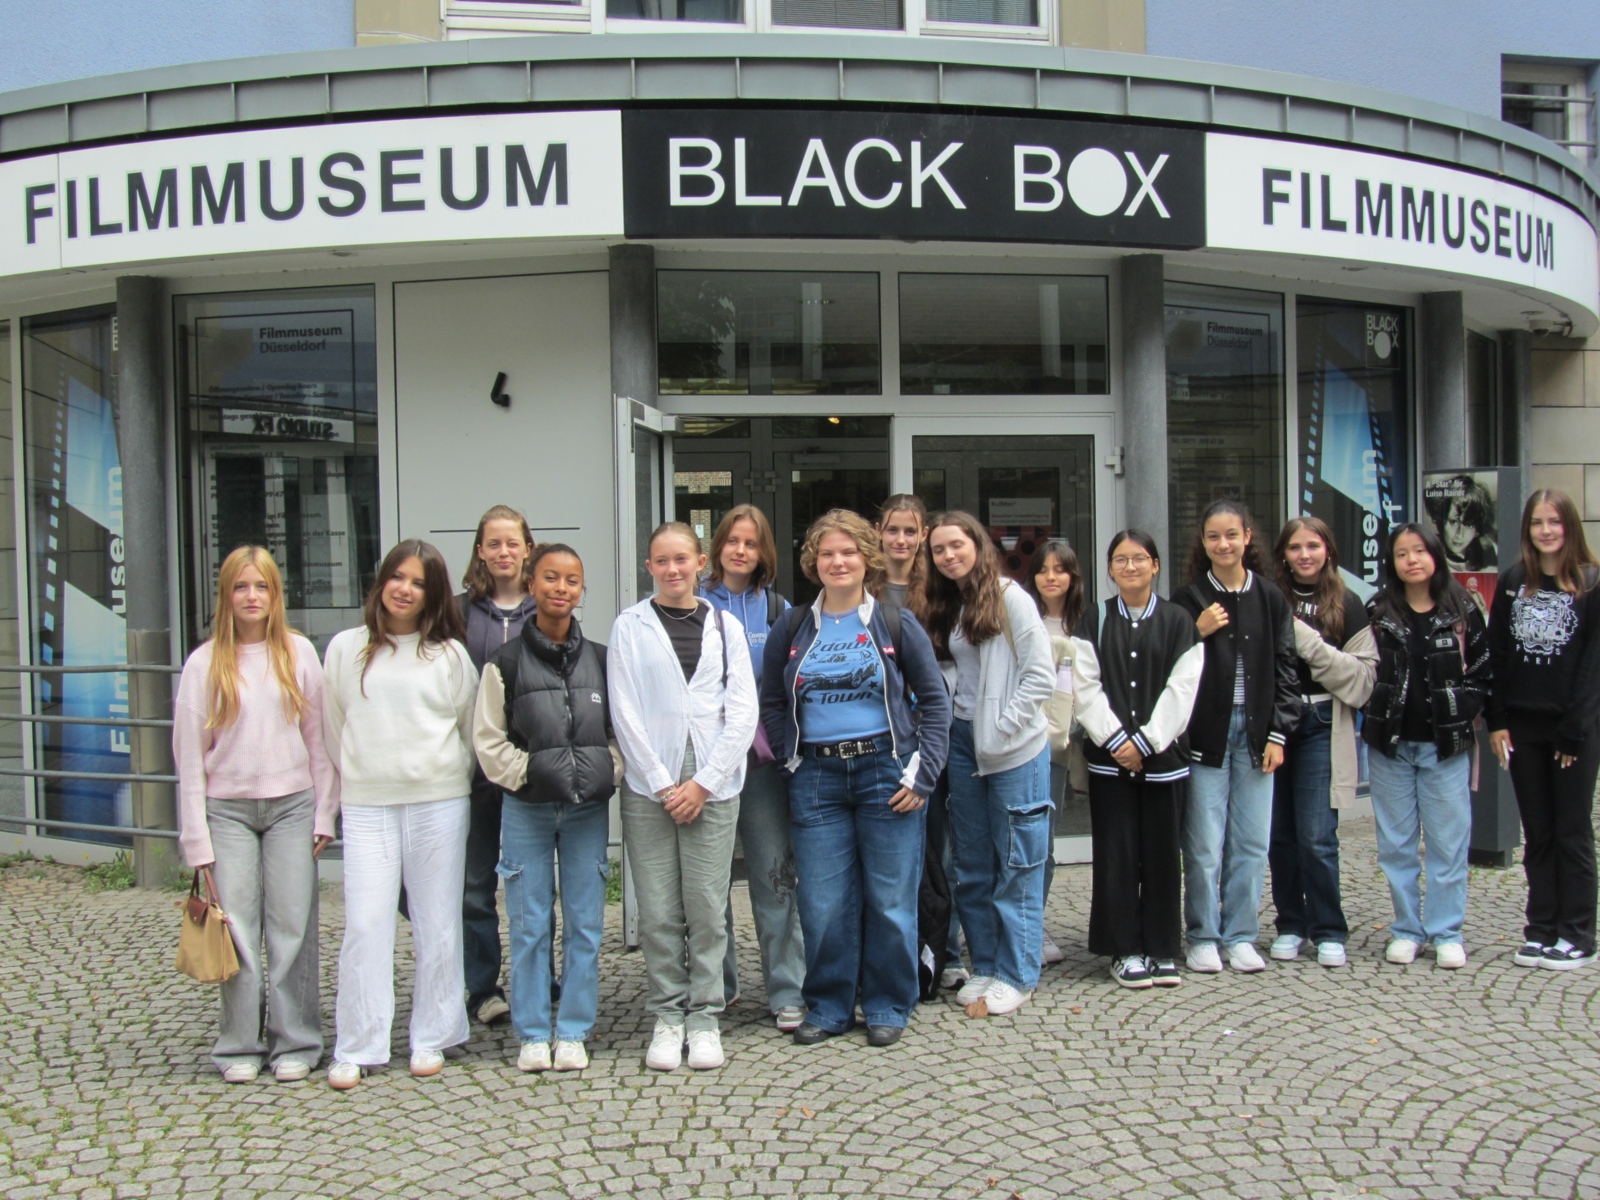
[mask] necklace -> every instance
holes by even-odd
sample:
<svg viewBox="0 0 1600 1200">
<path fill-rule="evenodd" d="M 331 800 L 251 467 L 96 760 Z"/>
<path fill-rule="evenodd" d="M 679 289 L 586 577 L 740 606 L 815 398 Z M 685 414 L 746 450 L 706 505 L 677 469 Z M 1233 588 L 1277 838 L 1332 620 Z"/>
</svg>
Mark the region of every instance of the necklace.
<svg viewBox="0 0 1600 1200">
<path fill-rule="evenodd" d="M 685 621 L 692 617 L 698 610 L 698 605 L 683 612 L 682 616 L 673 616 L 670 608 L 657 600 L 652 600 L 659 613 L 674 621 Z"/>
</svg>

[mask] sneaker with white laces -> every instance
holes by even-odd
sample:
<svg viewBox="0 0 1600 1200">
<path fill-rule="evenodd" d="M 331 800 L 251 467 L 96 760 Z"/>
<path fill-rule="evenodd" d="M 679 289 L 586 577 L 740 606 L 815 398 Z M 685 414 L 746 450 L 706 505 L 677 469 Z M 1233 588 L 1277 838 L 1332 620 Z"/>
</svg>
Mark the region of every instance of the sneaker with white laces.
<svg viewBox="0 0 1600 1200">
<path fill-rule="evenodd" d="M 1150 960 L 1149 968 L 1153 985 L 1157 987 L 1176 987 L 1181 985 L 1181 977 L 1174 960 L 1170 959 Z"/>
<path fill-rule="evenodd" d="M 531 1041 L 522 1043 L 517 1061 L 518 1070 L 524 1072 L 537 1072 L 550 1070 L 552 1064 L 550 1045 L 542 1041 Z"/>
<path fill-rule="evenodd" d="M 1153 983 L 1147 959 L 1143 956 L 1135 955 L 1114 960 L 1110 972 L 1114 980 L 1124 987 L 1136 989 L 1149 988 Z"/>
<path fill-rule="evenodd" d="M 413 1052 L 410 1059 L 410 1074 L 416 1077 L 430 1077 L 441 1072 L 445 1064 L 445 1056 L 441 1050 L 419 1050 Z"/>
<path fill-rule="evenodd" d="M 960 988 L 969 981 L 969 972 L 958 963 L 944 968 L 940 977 L 940 988 L 945 991 Z"/>
<path fill-rule="evenodd" d="M 554 1066 L 555 1071 L 576 1071 L 585 1069 L 589 1064 L 589 1059 L 584 1042 L 568 1040 L 558 1040 L 555 1047 Z"/>
<path fill-rule="evenodd" d="M 1227 949 L 1228 965 L 1232 970 L 1242 973 L 1256 973 L 1266 970 L 1266 962 L 1262 959 L 1253 943 L 1243 942 L 1230 945 Z"/>
<path fill-rule="evenodd" d="M 490 1025 L 505 1019 L 510 1015 L 510 1007 L 507 1001 L 497 994 L 492 994 L 481 1002 L 477 1007 L 475 1014 L 478 1021 L 485 1025 Z"/>
<path fill-rule="evenodd" d="M 1305 939 L 1299 935 L 1293 934 L 1281 934 L 1270 944 L 1269 955 L 1273 960 L 1282 961 L 1294 961 L 1298 959 L 1300 951 Z"/>
<path fill-rule="evenodd" d="M 1046 933 L 1042 937 L 1041 958 L 1041 965 L 1052 965 L 1063 961 L 1065 957 L 1064 953 L 1056 942 Z M 991 1007 L 991 1012 L 995 1011 Z"/>
<path fill-rule="evenodd" d="M 984 993 L 988 1015 L 1004 1015 L 1015 1011 L 1024 1005 L 1032 995 L 1032 991 L 1022 991 L 996 978 Z"/>
<path fill-rule="evenodd" d="M 1465 966 L 1467 957 L 1463 942 L 1449 942 L 1435 945 L 1435 952 L 1436 963 L 1439 968 L 1454 970 Z"/>
<path fill-rule="evenodd" d="M 1186 963 L 1189 970 L 1199 973 L 1220 973 L 1223 968 L 1218 946 L 1213 943 L 1198 943 L 1191 946 L 1186 957 Z"/>
<path fill-rule="evenodd" d="M 356 1063 L 336 1061 L 330 1065 L 328 1072 L 328 1084 L 335 1090 L 350 1090 L 358 1085 L 364 1072 L 362 1067 Z"/>
<path fill-rule="evenodd" d="M 1347 960 L 1345 947 L 1343 943 L 1330 941 L 1318 943 L 1316 950 L 1317 961 L 1322 967 L 1335 968 L 1346 965 Z"/>
<path fill-rule="evenodd" d="M 788 1032 L 792 1032 L 804 1022 L 805 1014 L 805 1009 L 800 1006 L 790 1005 L 781 1007 L 773 1014 L 777 1030 Z"/>
<path fill-rule="evenodd" d="M 720 1040 L 720 1033 L 715 1030 L 697 1030 L 689 1033 L 688 1038 L 689 1049 L 688 1056 L 688 1066 L 695 1070 L 704 1070 L 720 1068 L 725 1064 L 726 1059 Z"/>
<path fill-rule="evenodd" d="M 1401 937 L 1394 937 L 1388 943 L 1385 950 L 1385 959 L 1390 963 L 1400 965 L 1406 965 L 1414 963 L 1421 948 L 1419 943 L 1413 939 Z"/>
<path fill-rule="evenodd" d="M 1521 967 L 1537 967 L 1542 965 L 1542 959 L 1546 948 L 1544 944 L 1532 941 L 1528 941 L 1523 944 L 1513 957 L 1514 964 Z"/>
<path fill-rule="evenodd" d="M 958 1003 L 965 1005 L 970 1005 L 985 996 L 990 986 L 994 981 L 992 977 L 973 975 L 957 992 Z"/>
<path fill-rule="evenodd" d="M 311 1064 L 301 1059 L 295 1058 L 285 1058 L 280 1060 L 273 1066 L 273 1073 L 277 1082 L 283 1083 L 300 1081 L 306 1079 L 310 1072 Z"/>
<path fill-rule="evenodd" d="M 1592 951 L 1586 953 L 1575 947 L 1563 948 L 1559 946 L 1550 946 L 1545 948 L 1538 966 L 1544 969 L 1560 971 L 1575 970 L 1596 962 L 1596 954 Z"/>
<path fill-rule="evenodd" d="M 646 1066 L 656 1070 L 669 1071 L 677 1069 L 682 1062 L 685 1033 L 683 1025 L 671 1024 L 658 1018 L 655 1025 L 646 1057 Z"/>
<path fill-rule="evenodd" d="M 254 1082 L 259 1076 L 259 1064 L 252 1062 L 242 1061 L 233 1063 L 223 1070 L 222 1076 L 226 1083 L 243 1084 Z"/>
</svg>

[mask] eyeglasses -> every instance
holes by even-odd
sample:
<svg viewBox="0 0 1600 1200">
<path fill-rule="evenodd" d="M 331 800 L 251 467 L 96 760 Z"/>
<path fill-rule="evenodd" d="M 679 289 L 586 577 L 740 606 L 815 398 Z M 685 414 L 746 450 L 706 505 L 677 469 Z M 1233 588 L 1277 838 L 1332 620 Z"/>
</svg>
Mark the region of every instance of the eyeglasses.
<svg viewBox="0 0 1600 1200">
<path fill-rule="evenodd" d="M 1118 556 L 1112 559 L 1112 567 L 1117 570 L 1124 570 L 1132 568 L 1142 568 L 1148 565 L 1153 561 L 1149 555 L 1139 555 L 1137 556 Z"/>
</svg>

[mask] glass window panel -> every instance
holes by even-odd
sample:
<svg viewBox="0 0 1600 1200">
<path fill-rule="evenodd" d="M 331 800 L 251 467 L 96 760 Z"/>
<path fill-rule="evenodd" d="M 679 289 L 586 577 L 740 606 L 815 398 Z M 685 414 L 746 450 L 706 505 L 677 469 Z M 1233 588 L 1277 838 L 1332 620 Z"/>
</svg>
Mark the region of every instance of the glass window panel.
<svg viewBox="0 0 1600 1200">
<path fill-rule="evenodd" d="M 1298 377 L 1298 451 L 1292 511 L 1321 517 L 1332 529 L 1347 582 L 1365 600 L 1373 594 L 1379 575 L 1382 541 L 1390 524 L 1410 520 L 1410 435 L 1412 418 L 1411 309 L 1301 297 L 1296 302 Z"/>
<path fill-rule="evenodd" d="M 901 274 L 900 281 L 901 392 L 908 395 L 949 394 L 1104 394 L 1108 391 L 1106 279 L 1095 276 L 983 275 L 967 274 Z"/>
<path fill-rule="evenodd" d="M 607 13 L 608 17 L 654 20 L 729 23 L 743 24 L 744 20 L 742 0 L 607 0 Z"/>
<path fill-rule="evenodd" d="M 29 319 L 23 323 L 24 433 L 34 662 L 43 665 L 100 665 L 126 662 L 126 591 L 122 584 L 123 530 L 121 467 L 116 431 L 117 383 L 112 309 L 96 309 Z M 125 726 L 36 725 L 36 766 L 43 769 L 119 774 L 128 772 L 131 746 Z M 42 715 L 106 718 L 128 715 L 127 673 L 86 673 L 35 676 L 35 711 Z M 41 781 L 45 819 L 122 826 L 132 823 L 130 785 L 112 780 L 52 780 Z M 90 835 L 93 840 L 127 843 L 113 835 Z"/>
<path fill-rule="evenodd" d="M 926 19 L 936 22 L 964 23 L 1031 27 L 1039 24 L 1035 0 L 927 0 Z"/>
<path fill-rule="evenodd" d="M 1275 295 L 1169 283 L 1166 292 L 1167 404 L 1169 458 L 1169 526 L 1175 554 L 1187 547 L 1205 507 L 1218 498 L 1244 501 L 1256 519 L 1259 537 L 1273 538 L 1282 520 L 1283 439 L 1282 298 Z"/>
<path fill-rule="evenodd" d="M 888 30 L 897 30 L 903 28 L 903 16 L 900 0 L 772 0 L 773 25 L 786 26 L 824 27 Z"/>
<path fill-rule="evenodd" d="M 877 394 L 881 392 L 878 281 L 875 273 L 833 273 L 702 271 L 662 271 L 658 273 L 659 390 L 663 394 L 784 395 Z"/>
<path fill-rule="evenodd" d="M 282 569 L 290 621 L 322 650 L 333 633 L 360 622 L 360 609 L 381 557 L 377 486 L 375 306 L 370 286 L 182 297 L 177 302 L 186 515 L 193 550 L 185 572 L 195 638 L 209 637 L 217 569 L 229 552 L 246 542 L 267 546 Z"/>
<path fill-rule="evenodd" d="M 1468 330 L 1466 334 L 1466 402 L 1467 465 L 1480 466 L 1495 465 L 1499 463 L 1496 433 L 1499 415 L 1498 384 L 1498 345 L 1494 338 Z"/>
<path fill-rule="evenodd" d="M 11 330 L 8 324 L 0 321 L 0 661 L 11 664 L 20 662 L 20 634 L 17 609 L 12 412 Z M 8 767 L 22 767 L 22 723 L 2 720 L 4 716 L 21 712 L 20 676 L 8 672 L 0 677 L 0 763 Z M 0 776 L 0 814 L 26 815 L 26 783 L 19 776 Z M 22 827 L 5 827 L 13 832 L 22 833 Z"/>
</svg>

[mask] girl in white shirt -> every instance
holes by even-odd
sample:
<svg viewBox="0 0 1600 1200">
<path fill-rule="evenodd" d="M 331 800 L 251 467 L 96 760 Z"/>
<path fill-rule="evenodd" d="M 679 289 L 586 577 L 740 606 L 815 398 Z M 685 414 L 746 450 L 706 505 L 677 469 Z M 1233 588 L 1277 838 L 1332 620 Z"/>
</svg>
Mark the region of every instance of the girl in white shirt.
<svg viewBox="0 0 1600 1200">
<path fill-rule="evenodd" d="M 612 725 L 626 766 L 622 799 L 623 839 L 638 900 L 641 941 L 655 1026 L 645 1064 L 660 1071 L 678 1068 L 687 1039 L 691 1069 L 713 1069 L 724 1064 L 718 1020 L 725 1005 L 722 965 L 726 944 L 725 908 L 747 756 L 758 722 L 758 697 L 743 628 L 736 618 L 695 595 L 706 558 L 691 527 L 675 522 L 662 525 L 650 537 L 646 567 L 656 584 L 656 594 L 622 612 L 612 628 L 607 663 Z"/>
<path fill-rule="evenodd" d="M 173 744 L 180 782 L 181 850 L 231 920 L 241 971 L 220 987 L 221 1019 L 212 1059 L 228 1083 L 251 1083 L 265 1062 L 280 1082 L 303 1080 L 321 1057 L 316 857 L 332 839 L 339 802 L 338 780 L 324 747 L 322 721 L 323 674 L 314 647 L 287 624 L 281 576 L 267 549 L 242 545 L 225 559 L 219 572 L 213 636 L 190 655 L 183 670 L 174 710 Z"/>
<path fill-rule="evenodd" d="M 336 1010 L 337 1042 L 328 1082 L 340 1091 L 357 1085 L 365 1068 L 388 1063 L 394 1003 L 393 951 L 400 885 L 405 883 L 413 935 L 415 972 L 410 1033 L 412 1075 L 429 1076 L 442 1070 L 445 1048 L 467 1041 L 469 1030 L 463 997 L 462 893 L 473 762 L 471 732 L 478 677 L 464 646 L 446 563 L 435 546 L 409 539 L 388 552 L 366 601 L 364 626 L 337 634 L 326 652 L 325 740 L 340 772 L 343 800 L 345 927 Z"/>
</svg>

